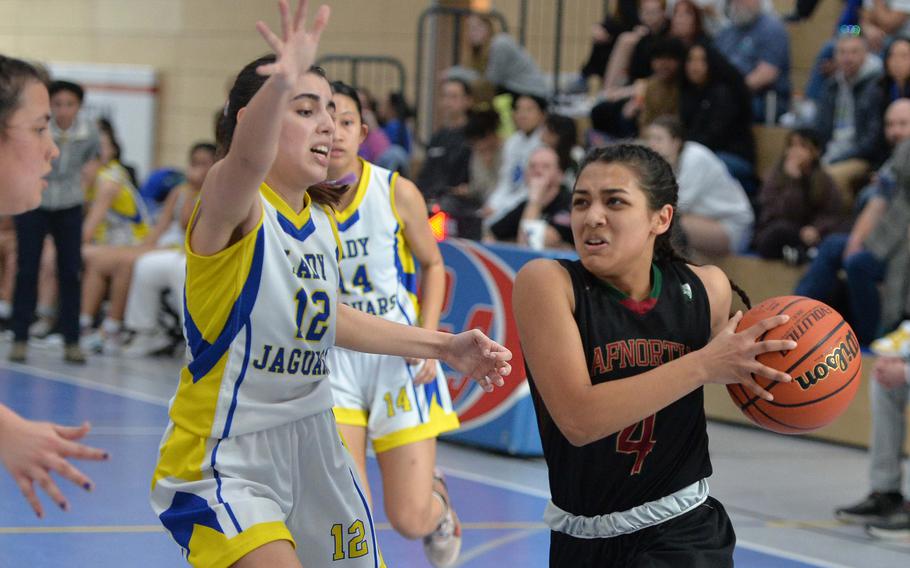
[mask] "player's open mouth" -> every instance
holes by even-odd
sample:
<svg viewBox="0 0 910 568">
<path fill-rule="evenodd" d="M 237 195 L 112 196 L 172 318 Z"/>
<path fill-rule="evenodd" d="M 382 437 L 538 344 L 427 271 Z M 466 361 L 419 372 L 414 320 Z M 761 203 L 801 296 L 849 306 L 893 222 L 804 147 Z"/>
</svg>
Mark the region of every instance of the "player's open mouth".
<svg viewBox="0 0 910 568">
<path fill-rule="evenodd" d="M 311 148 L 311 152 L 324 156 L 328 156 L 330 149 L 327 145 L 318 145 Z"/>
</svg>

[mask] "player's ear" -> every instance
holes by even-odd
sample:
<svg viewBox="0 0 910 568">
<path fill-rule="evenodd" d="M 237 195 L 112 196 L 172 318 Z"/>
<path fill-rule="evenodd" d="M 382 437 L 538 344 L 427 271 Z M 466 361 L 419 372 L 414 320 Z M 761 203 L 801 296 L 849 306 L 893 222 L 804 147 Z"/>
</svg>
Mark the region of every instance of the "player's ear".
<svg viewBox="0 0 910 568">
<path fill-rule="evenodd" d="M 675 213 L 674 208 L 667 203 L 652 215 L 652 230 L 655 235 L 665 234 L 669 229 Z"/>
</svg>

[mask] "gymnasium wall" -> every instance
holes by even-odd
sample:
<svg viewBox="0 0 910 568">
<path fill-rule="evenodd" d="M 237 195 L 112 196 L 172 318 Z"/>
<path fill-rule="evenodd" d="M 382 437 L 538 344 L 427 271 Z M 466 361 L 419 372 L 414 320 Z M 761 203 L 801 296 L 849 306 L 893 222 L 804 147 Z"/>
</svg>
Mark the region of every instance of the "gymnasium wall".
<svg viewBox="0 0 910 568">
<path fill-rule="evenodd" d="M 156 155 L 158 165 L 184 165 L 187 147 L 198 139 L 211 138 L 214 113 L 223 105 L 230 81 L 242 65 L 268 50 L 253 26 L 261 18 L 276 30 L 278 23 L 276 0 L 0 0 L 0 53 L 36 60 L 151 65 L 160 72 L 159 122 Z M 428 0 L 326 0 L 334 11 L 320 53 L 389 55 L 403 60 L 409 80 L 413 81 L 416 56 L 417 23 L 420 12 L 432 3 Z M 563 69 L 577 69 L 587 53 L 590 24 L 600 18 L 603 0 L 567 0 Z M 546 71 L 552 67 L 554 3 L 550 0 L 529 0 L 528 47 Z M 520 0 L 493 0 L 493 6 L 504 13 L 513 29 L 517 26 Z M 407 89 L 413 97 L 413 83 Z"/>
</svg>

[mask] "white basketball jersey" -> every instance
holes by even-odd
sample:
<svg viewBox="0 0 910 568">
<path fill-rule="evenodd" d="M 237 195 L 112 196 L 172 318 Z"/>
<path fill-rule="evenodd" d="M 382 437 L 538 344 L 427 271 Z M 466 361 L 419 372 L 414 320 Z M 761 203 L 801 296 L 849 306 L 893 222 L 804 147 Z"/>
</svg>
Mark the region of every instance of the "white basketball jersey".
<svg viewBox="0 0 910 568">
<path fill-rule="evenodd" d="M 396 173 L 362 160 L 363 171 L 354 199 L 346 209 L 335 214 L 342 247 L 340 300 L 361 311 L 404 324 L 416 325 L 418 315 L 416 265 L 404 235 L 404 225 L 395 208 L 395 191 Z"/>
<path fill-rule="evenodd" d="M 326 362 L 327 351 L 334 346 L 337 292 L 339 285 L 337 261 L 339 243 L 332 213 L 306 199 L 304 211 L 296 213 L 264 183 L 260 191 L 263 215 L 257 228 L 225 250 L 206 258 L 193 254 L 187 241 L 187 277 L 185 287 L 185 331 L 188 347 L 189 364 L 182 369 L 177 393 L 171 403 L 170 416 L 174 423 L 200 436 L 221 438 L 264 430 L 332 408 L 333 401 Z"/>
</svg>

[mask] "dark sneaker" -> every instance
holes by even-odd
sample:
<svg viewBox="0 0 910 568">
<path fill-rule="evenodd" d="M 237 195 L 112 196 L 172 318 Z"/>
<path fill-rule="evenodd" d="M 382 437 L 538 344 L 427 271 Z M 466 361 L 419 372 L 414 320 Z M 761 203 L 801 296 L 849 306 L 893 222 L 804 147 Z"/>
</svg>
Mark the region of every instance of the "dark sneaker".
<svg viewBox="0 0 910 568">
<path fill-rule="evenodd" d="M 869 535 L 875 538 L 887 540 L 898 540 L 910 542 L 910 503 L 908 503 L 902 511 L 881 522 L 874 522 L 867 524 L 866 531 Z"/>
<path fill-rule="evenodd" d="M 68 363 L 77 364 L 86 364 L 86 356 L 78 344 L 71 344 L 64 347 L 64 361 Z"/>
<path fill-rule="evenodd" d="M 841 508 L 835 510 L 835 517 L 842 522 L 862 524 L 869 523 L 877 523 L 886 521 L 892 516 L 902 511 L 903 505 L 903 496 L 898 492 L 873 492 L 864 500 L 853 505 Z"/>
<path fill-rule="evenodd" d="M 17 341 L 13 343 L 8 355 L 8 360 L 12 362 L 23 363 L 26 361 L 27 353 L 27 343 L 23 341 Z"/>
</svg>

